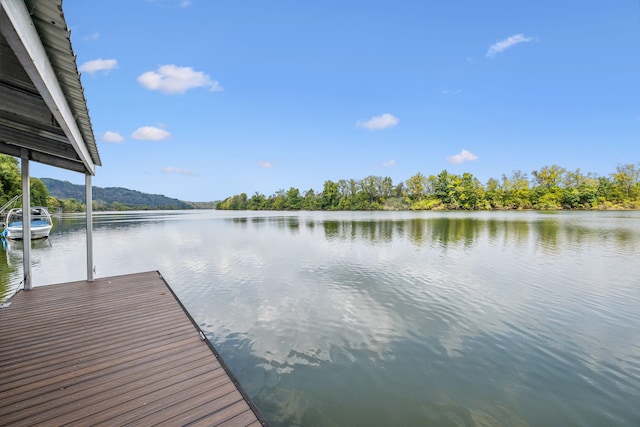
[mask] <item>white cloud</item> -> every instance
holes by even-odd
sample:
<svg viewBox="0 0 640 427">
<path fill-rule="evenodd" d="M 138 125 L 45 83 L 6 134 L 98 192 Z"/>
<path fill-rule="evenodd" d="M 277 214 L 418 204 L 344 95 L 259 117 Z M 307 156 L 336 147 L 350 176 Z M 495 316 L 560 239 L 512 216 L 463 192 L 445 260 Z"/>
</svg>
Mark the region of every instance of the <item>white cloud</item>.
<svg viewBox="0 0 640 427">
<path fill-rule="evenodd" d="M 393 114 L 385 113 L 379 116 L 375 116 L 370 119 L 366 121 L 356 121 L 356 127 L 360 128 L 364 128 L 372 131 L 379 130 L 396 126 L 399 122 L 399 119 L 392 115 Z"/>
<path fill-rule="evenodd" d="M 259 167 L 265 169 L 271 169 L 273 166 L 274 165 L 270 162 L 266 161 L 259 161 L 255 164 Z"/>
<path fill-rule="evenodd" d="M 138 77 L 138 82 L 149 90 L 159 90 L 164 93 L 169 94 L 181 94 L 192 88 L 204 87 L 208 87 L 210 91 L 221 91 L 223 90 L 218 81 L 213 80 L 206 74 L 199 71 L 195 71 L 190 67 L 179 67 L 172 64 L 160 66 L 157 71 L 149 71 L 144 73 Z"/>
<path fill-rule="evenodd" d="M 89 74 L 93 74 L 100 71 L 107 73 L 111 70 L 117 67 L 117 59 L 104 59 L 100 58 L 95 60 L 88 61 L 82 64 L 78 69 L 81 72 L 88 72 Z"/>
<path fill-rule="evenodd" d="M 486 54 L 486 57 L 492 58 L 497 54 L 520 43 L 529 42 L 533 41 L 535 39 L 532 37 L 527 37 L 522 34 L 516 34 L 505 39 L 497 42 L 491 46 L 489 48 Z"/>
<path fill-rule="evenodd" d="M 107 131 L 103 134 L 102 139 L 103 141 L 113 143 L 120 143 L 124 141 L 124 139 L 119 133 L 111 131 Z"/>
<path fill-rule="evenodd" d="M 198 174 L 188 169 L 176 167 L 165 167 L 160 170 L 164 173 L 169 174 L 178 174 L 186 176 L 195 176 Z"/>
<path fill-rule="evenodd" d="M 88 42 L 92 42 L 96 41 L 100 38 L 100 34 L 97 32 L 95 32 L 91 34 L 82 38 L 82 40 Z"/>
<path fill-rule="evenodd" d="M 177 4 L 180 8 L 184 8 L 189 7 L 193 4 L 191 0 L 177 0 L 179 1 L 173 0 L 145 0 L 149 3 L 154 4 L 158 6 L 164 7 L 173 6 Z"/>
<path fill-rule="evenodd" d="M 132 138 L 139 140 L 144 140 L 159 141 L 167 138 L 171 135 L 169 132 L 163 129 L 155 127 L 149 126 L 145 126 L 140 128 L 133 132 Z"/>
<path fill-rule="evenodd" d="M 384 162 L 382 163 L 382 167 L 391 167 L 396 165 L 396 160 L 389 160 L 391 161 Z"/>
<path fill-rule="evenodd" d="M 461 152 L 452 156 L 447 157 L 447 161 L 454 164 L 460 164 L 464 162 L 477 160 L 477 156 L 469 151 L 465 149 L 464 148 Z"/>
</svg>

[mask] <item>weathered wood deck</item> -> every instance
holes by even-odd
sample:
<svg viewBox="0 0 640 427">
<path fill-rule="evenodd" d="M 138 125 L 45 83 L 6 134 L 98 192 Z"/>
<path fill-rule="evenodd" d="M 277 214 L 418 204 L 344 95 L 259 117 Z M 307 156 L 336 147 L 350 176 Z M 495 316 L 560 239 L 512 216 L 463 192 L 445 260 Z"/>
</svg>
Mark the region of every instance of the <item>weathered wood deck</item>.
<svg viewBox="0 0 640 427">
<path fill-rule="evenodd" d="M 0 425 L 110 425 L 206 425 L 259 426 L 264 424 L 257 409 L 251 404 L 208 342 L 157 271 L 138 274 L 40 287 L 18 293 L 10 301 L 10 307 L 0 309 Z"/>
</svg>

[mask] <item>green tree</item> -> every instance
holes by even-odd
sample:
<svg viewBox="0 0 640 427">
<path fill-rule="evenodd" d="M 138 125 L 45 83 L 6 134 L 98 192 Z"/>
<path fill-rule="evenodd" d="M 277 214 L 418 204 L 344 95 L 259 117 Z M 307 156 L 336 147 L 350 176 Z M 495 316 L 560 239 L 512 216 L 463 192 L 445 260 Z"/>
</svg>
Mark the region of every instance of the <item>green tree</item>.
<svg viewBox="0 0 640 427">
<path fill-rule="evenodd" d="M 246 193 L 241 193 L 240 195 L 236 195 L 228 198 L 223 201 L 218 205 L 218 209 L 225 210 L 242 210 L 247 209 L 247 197 Z"/>
<path fill-rule="evenodd" d="M 471 174 L 472 173 L 465 172 L 461 177 L 455 176 L 454 180 L 454 195 L 453 197 L 458 207 L 467 210 L 477 210 L 485 207 L 485 192 L 480 181 Z"/>
<path fill-rule="evenodd" d="M 610 178 L 601 176 L 597 178 L 597 196 L 598 206 L 603 206 L 612 200 L 615 192 L 614 184 Z"/>
<path fill-rule="evenodd" d="M 323 191 L 321 197 L 321 208 L 324 210 L 335 210 L 339 203 L 338 188 L 337 183 L 330 180 L 325 181 Z"/>
<path fill-rule="evenodd" d="M 527 174 L 519 170 L 513 170 L 510 178 L 503 174 L 502 179 L 501 187 L 503 198 L 502 205 L 508 209 L 528 209 L 532 207 L 531 196 L 531 191 Z"/>
<path fill-rule="evenodd" d="M 563 192 L 560 185 L 563 181 L 566 170 L 557 165 L 543 166 L 540 170 L 535 170 L 532 172 L 536 185 L 533 190 L 532 201 L 535 208 L 540 209 L 557 209 L 561 207 L 563 196 Z"/>
<path fill-rule="evenodd" d="M 377 191 L 382 202 L 386 201 L 388 198 L 393 197 L 394 193 L 394 189 L 393 180 L 389 177 L 378 177 L 376 181 Z"/>
<path fill-rule="evenodd" d="M 598 180 L 590 174 L 584 175 L 578 168 L 574 171 L 567 171 L 564 178 L 561 202 L 564 209 L 588 209 L 598 205 Z"/>
<path fill-rule="evenodd" d="M 565 188 L 577 188 L 586 182 L 587 178 L 581 171 L 579 168 L 574 171 L 567 171 L 564 175 L 563 181 L 562 183 Z"/>
<path fill-rule="evenodd" d="M 305 192 L 302 205 L 302 209 L 307 210 L 316 210 L 320 209 L 320 200 L 313 189 L 310 189 Z"/>
<path fill-rule="evenodd" d="M 633 164 L 619 164 L 616 168 L 616 172 L 611 175 L 616 189 L 619 194 L 619 201 L 625 203 L 623 202 L 637 201 L 640 194 L 640 164 L 637 165 Z"/>
<path fill-rule="evenodd" d="M 291 187 L 288 191 L 286 195 L 286 202 L 285 207 L 289 210 L 300 210 L 302 207 L 302 199 L 299 190 L 296 188 Z"/>
<path fill-rule="evenodd" d="M 490 178 L 485 186 L 485 197 L 488 204 L 491 209 L 503 209 L 504 206 L 502 202 L 503 197 L 499 182 L 494 178 Z"/>
<path fill-rule="evenodd" d="M 256 192 L 248 200 L 246 208 L 249 210 L 261 210 L 267 208 L 267 198 L 262 193 Z"/>
<path fill-rule="evenodd" d="M 40 179 L 36 178 L 30 178 L 31 206 L 47 206 L 48 199 L 49 193 L 45 185 Z"/>
<path fill-rule="evenodd" d="M 379 189 L 382 185 L 382 178 L 374 176 L 367 176 L 361 181 L 360 185 L 364 200 L 366 202 L 364 207 L 367 209 L 375 209 L 379 208 L 379 202 L 381 198 L 381 194 L 379 193 Z"/>
<path fill-rule="evenodd" d="M 359 182 L 353 179 L 348 180 L 342 179 L 337 182 L 337 189 L 339 200 L 338 206 L 336 208 L 339 210 L 353 210 L 356 203 L 356 199 L 358 190 Z"/>
<path fill-rule="evenodd" d="M 559 166 L 554 164 L 554 165 L 542 167 L 540 170 L 534 170 L 532 174 L 538 186 L 542 187 L 550 191 L 556 188 L 558 188 L 563 179 L 564 174 L 566 171 L 565 169 Z"/>
<path fill-rule="evenodd" d="M 0 203 L 4 204 L 13 197 L 21 192 L 21 173 L 19 167 L 18 160 L 7 155 L 0 154 Z"/>
<path fill-rule="evenodd" d="M 454 180 L 456 176 L 448 173 L 446 170 L 442 170 L 435 178 L 433 185 L 433 192 L 435 197 L 440 201 L 449 209 L 458 209 L 457 201 L 454 196 L 455 194 L 455 184 Z"/>
<path fill-rule="evenodd" d="M 271 209 L 276 210 L 285 210 L 287 207 L 287 197 L 284 189 L 279 189 L 276 193 L 269 198 L 270 200 Z"/>
<path fill-rule="evenodd" d="M 406 191 L 408 196 L 411 201 L 419 201 L 423 199 L 426 194 L 427 180 L 425 176 L 418 172 L 417 174 L 409 178 L 406 182 Z"/>
<path fill-rule="evenodd" d="M 86 211 L 86 206 L 82 203 L 74 199 L 66 199 L 62 201 L 62 207 L 64 212 L 82 212 Z"/>
</svg>

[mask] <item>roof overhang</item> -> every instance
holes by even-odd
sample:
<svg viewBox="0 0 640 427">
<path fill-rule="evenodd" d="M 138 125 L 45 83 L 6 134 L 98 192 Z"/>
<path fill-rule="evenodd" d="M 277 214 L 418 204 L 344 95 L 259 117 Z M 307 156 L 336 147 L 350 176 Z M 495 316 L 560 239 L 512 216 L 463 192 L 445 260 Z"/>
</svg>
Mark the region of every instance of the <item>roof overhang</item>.
<svg viewBox="0 0 640 427">
<path fill-rule="evenodd" d="M 95 175 L 95 167 L 101 164 L 76 63 L 76 58 L 71 46 L 70 35 L 62 10 L 62 0 L 0 0 L 0 152 L 18 157 L 26 157 L 34 161 L 90 175 Z"/>
</svg>

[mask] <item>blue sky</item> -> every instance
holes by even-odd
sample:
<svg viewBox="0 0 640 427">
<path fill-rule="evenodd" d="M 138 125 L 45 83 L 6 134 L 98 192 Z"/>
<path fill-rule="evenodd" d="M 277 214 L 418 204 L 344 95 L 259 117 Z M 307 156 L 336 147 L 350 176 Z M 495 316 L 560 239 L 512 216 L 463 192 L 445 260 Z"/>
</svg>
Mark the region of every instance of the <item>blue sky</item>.
<svg viewBox="0 0 640 427">
<path fill-rule="evenodd" d="M 614 172 L 618 163 L 640 163 L 640 1 L 527 1 L 515 0 L 367 1 L 159 0 L 64 0 L 63 4 L 102 161 L 92 182 L 99 187 L 117 186 L 192 201 L 217 200 L 240 192 L 269 194 L 292 187 L 321 191 L 325 180 L 360 179 L 369 175 L 390 176 L 396 184 L 420 172 L 427 176 L 445 170 L 455 173 L 471 172 L 482 181 L 518 170 L 528 173 L 549 164 L 605 175 Z M 31 176 L 59 178 L 83 185 L 84 176 L 33 163 Z"/>
</svg>

